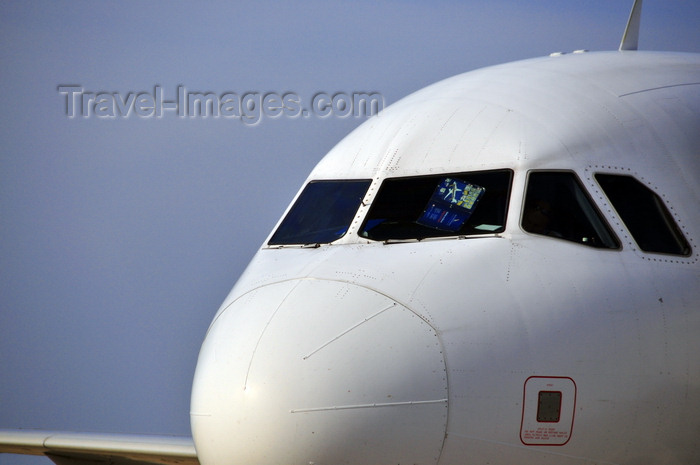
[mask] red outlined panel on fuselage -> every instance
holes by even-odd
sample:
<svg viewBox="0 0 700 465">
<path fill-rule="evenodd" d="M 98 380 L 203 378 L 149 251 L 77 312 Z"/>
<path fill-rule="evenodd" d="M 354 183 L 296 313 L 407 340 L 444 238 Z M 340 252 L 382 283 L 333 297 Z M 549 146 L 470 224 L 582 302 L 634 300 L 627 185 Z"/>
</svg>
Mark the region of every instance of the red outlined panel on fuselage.
<svg viewBox="0 0 700 465">
<path fill-rule="evenodd" d="M 526 380 L 524 385 L 523 404 L 523 412 L 521 424 L 520 437 L 523 444 L 539 446 L 543 445 L 558 446 L 566 444 L 570 439 L 573 428 L 576 399 L 576 385 L 572 378 L 564 377 L 554 377 L 532 376 Z"/>
</svg>

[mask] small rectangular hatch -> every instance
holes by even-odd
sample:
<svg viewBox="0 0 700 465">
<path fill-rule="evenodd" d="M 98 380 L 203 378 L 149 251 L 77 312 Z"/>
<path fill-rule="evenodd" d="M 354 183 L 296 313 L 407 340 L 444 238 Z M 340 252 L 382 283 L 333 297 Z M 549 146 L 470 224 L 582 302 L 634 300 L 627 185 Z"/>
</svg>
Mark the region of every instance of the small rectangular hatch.
<svg viewBox="0 0 700 465">
<path fill-rule="evenodd" d="M 576 386 L 572 378 L 564 377 L 550 377 L 534 376 L 527 379 L 524 386 L 523 407 L 520 436 L 522 443 L 526 445 L 541 445 L 560 446 L 566 444 L 570 439 L 573 427 L 576 399 Z"/>
</svg>

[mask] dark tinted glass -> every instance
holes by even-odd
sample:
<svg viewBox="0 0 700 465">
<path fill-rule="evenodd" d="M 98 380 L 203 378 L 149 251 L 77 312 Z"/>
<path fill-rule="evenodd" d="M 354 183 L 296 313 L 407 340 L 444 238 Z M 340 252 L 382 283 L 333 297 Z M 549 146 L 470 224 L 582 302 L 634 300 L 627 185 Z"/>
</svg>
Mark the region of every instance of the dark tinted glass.
<svg viewBox="0 0 700 465">
<path fill-rule="evenodd" d="M 371 180 L 355 180 L 349 181 L 342 180 L 338 181 L 311 181 L 304 189 L 268 243 L 270 245 L 290 245 L 324 243 L 332 242 L 343 236 L 347 231 L 370 184 Z"/>
<path fill-rule="evenodd" d="M 595 174 L 596 179 L 642 251 L 680 255 L 688 255 L 691 248 L 659 196 L 633 177 L 625 175 Z"/>
<path fill-rule="evenodd" d="M 571 172 L 534 172 L 529 175 L 522 221 L 522 226 L 525 231 L 566 240 L 597 248 L 619 248 L 619 243 L 610 229 L 592 202 L 576 176 Z"/>
</svg>

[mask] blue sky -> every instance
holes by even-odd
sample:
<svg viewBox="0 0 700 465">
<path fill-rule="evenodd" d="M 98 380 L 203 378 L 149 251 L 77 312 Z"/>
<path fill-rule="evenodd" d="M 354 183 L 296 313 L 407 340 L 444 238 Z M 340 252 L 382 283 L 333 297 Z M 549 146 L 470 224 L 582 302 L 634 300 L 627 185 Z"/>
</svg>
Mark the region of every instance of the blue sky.
<svg viewBox="0 0 700 465">
<path fill-rule="evenodd" d="M 3 2 L 0 6 L 0 135 L 0 427 L 189 435 L 189 394 L 199 346 L 215 311 L 317 161 L 363 119 L 332 117 L 263 118 L 256 126 L 225 118 L 179 118 L 172 112 L 161 117 L 67 118 L 65 98 L 57 86 L 73 84 L 93 93 L 153 93 L 157 84 L 170 100 L 181 85 L 192 91 L 221 93 L 295 93 L 305 101 L 318 92 L 380 92 L 388 104 L 435 81 L 480 67 L 562 51 L 617 49 L 632 1 L 623 0 L 554 1 L 356 1 L 171 3 L 167 2 Z M 690 0 L 645 1 L 640 49 L 700 52 L 700 4 Z M 50 463 L 46 459 L 0 456 L 0 465 Z"/>
</svg>

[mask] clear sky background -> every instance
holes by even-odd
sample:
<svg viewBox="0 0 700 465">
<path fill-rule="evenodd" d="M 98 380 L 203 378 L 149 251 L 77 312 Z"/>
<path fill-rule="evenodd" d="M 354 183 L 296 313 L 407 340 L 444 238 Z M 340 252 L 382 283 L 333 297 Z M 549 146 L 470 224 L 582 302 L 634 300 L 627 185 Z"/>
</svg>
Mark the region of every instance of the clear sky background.
<svg viewBox="0 0 700 465">
<path fill-rule="evenodd" d="M 19 428 L 189 435 L 189 394 L 199 346 L 215 311 L 317 161 L 363 119 L 330 117 L 264 118 L 256 126 L 225 118 L 180 118 L 171 111 L 160 118 L 67 118 L 66 97 L 58 92 L 58 85 L 77 85 L 92 92 L 149 92 L 160 84 L 166 100 L 174 100 L 179 84 L 194 92 L 293 92 L 308 101 L 316 92 L 380 92 L 388 104 L 435 81 L 480 67 L 562 51 L 617 49 L 632 0 L 491 0 L 487 1 L 327 1 L 174 3 L 170 2 L 1 2 L 0 10 L 0 428 Z M 640 49 L 700 52 L 700 3 L 695 0 L 645 0 Z M 49 464 L 48 459 L 0 455 L 0 464 Z"/>
</svg>

